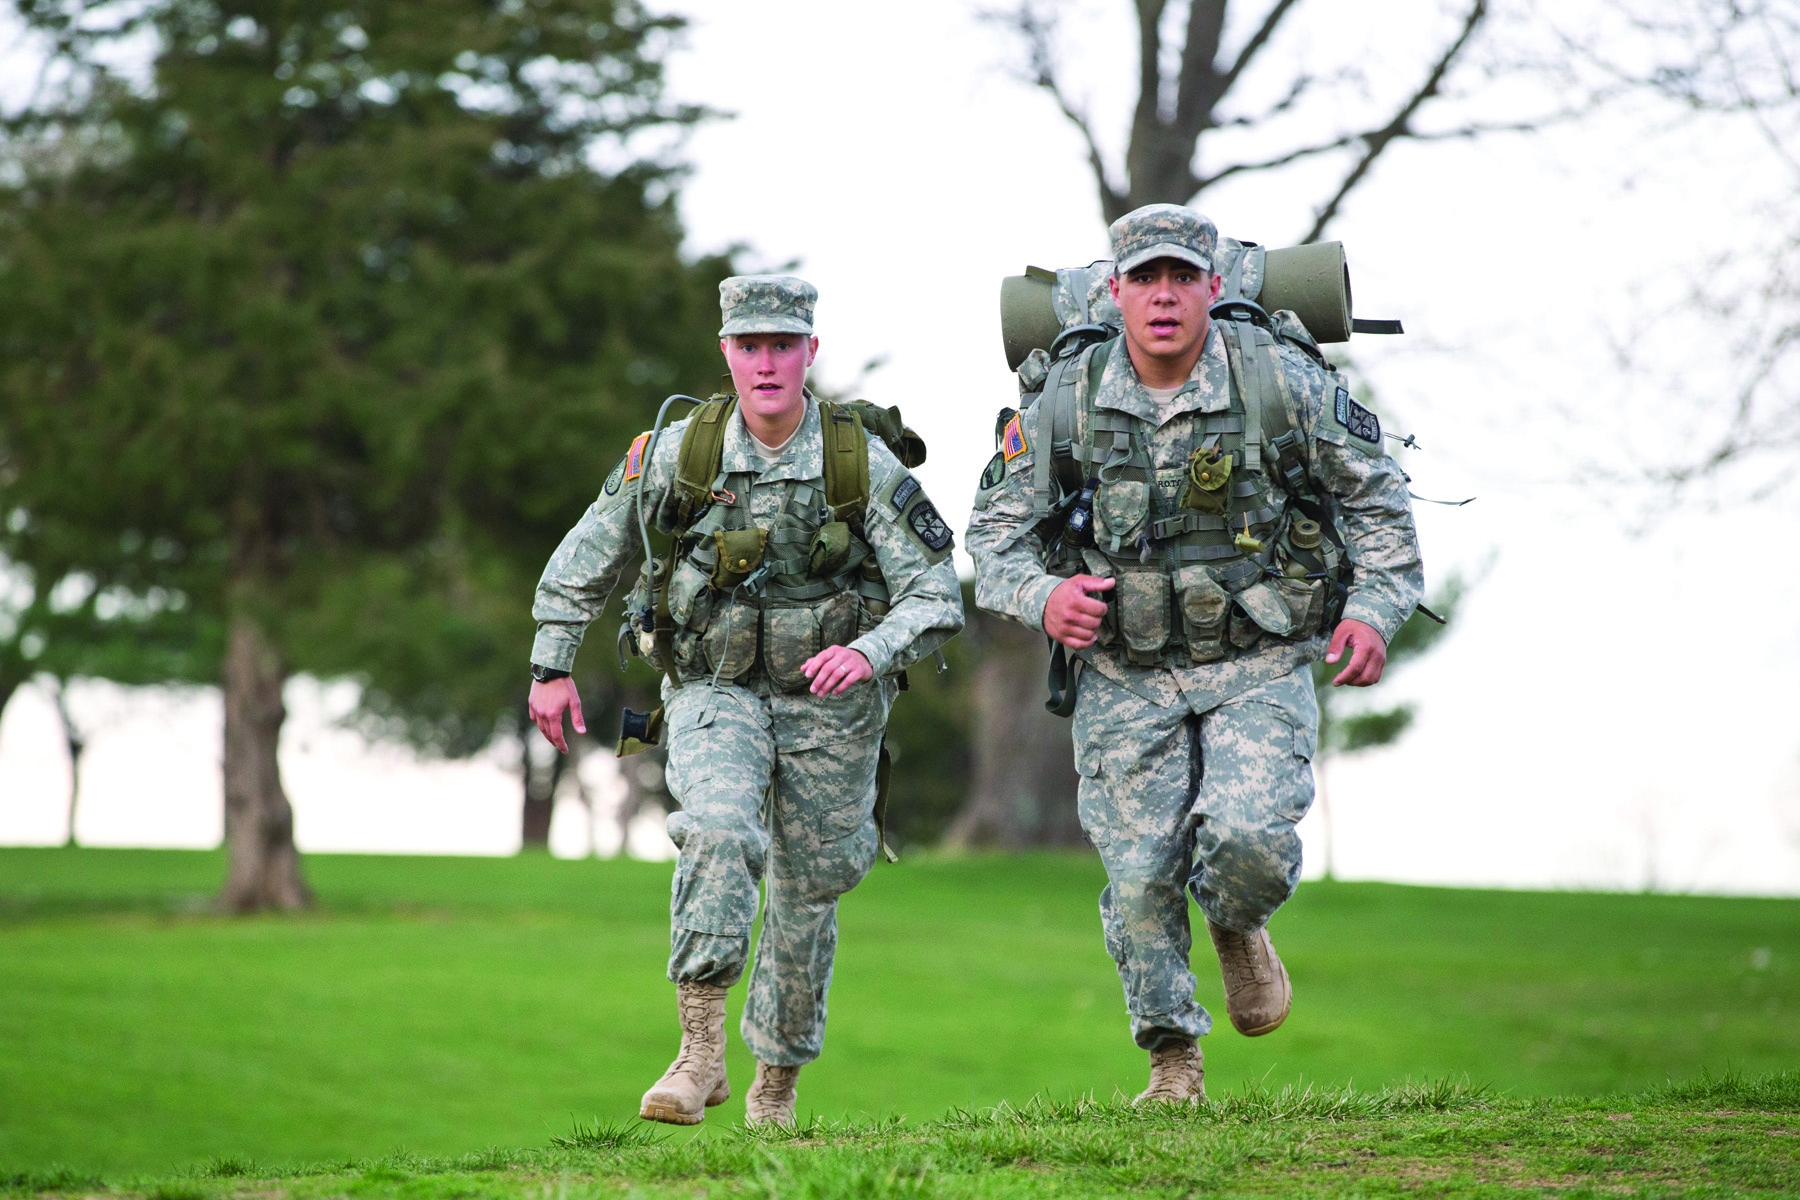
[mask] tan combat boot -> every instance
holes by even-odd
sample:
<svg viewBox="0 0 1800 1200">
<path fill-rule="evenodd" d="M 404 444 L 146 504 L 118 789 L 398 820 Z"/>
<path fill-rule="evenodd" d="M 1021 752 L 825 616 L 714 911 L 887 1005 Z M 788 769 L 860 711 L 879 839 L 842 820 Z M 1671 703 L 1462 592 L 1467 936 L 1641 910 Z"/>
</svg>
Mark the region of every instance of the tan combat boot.
<svg viewBox="0 0 1800 1200">
<path fill-rule="evenodd" d="M 725 988 L 711 984 L 685 983 L 677 985 L 678 1011 L 682 1032 L 680 1051 L 671 1066 L 643 1098 L 639 1115 L 644 1119 L 679 1125 L 699 1124 L 704 1118 L 704 1109 L 724 1102 L 731 1095 L 725 1069 Z"/>
<path fill-rule="evenodd" d="M 791 1127 L 795 1124 L 796 1084 L 799 1067 L 772 1065 L 758 1061 L 753 1082 L 746 1098 L 746 1124 L 753 1125 L 772 1123 Z"/>
<path fill-rule="evenodd" d="M 1156 1102 L 1183 1104 L 1196 1104 L 1205 1100 L 1203 1056 L 1198 1043 L 1184 1039 L 1170 1038 L 1149 1053 L 1151 1068 L 1149 1087 L 1134 1100 L 1139 1105 Z"/>
<path fill-rule="evenodd" d="M 1221 965 L 1228 1015 L 1233 1026 L 1245 1036 L 1259 1036 L 1273 1031 L 1283 1023 L 1291 1008 L 1292 992 L 1289 977 L 1264 928 L 1250 934 L 1236 933 L 1208 922 L 1208 928 Z"/>
</svg>

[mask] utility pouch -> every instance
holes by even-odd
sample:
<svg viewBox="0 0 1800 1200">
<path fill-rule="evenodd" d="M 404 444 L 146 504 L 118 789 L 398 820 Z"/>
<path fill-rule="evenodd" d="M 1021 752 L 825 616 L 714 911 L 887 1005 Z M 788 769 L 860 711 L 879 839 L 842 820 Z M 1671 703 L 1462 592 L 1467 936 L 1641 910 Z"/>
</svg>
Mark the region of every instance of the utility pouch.
<svg viewBox="0 0 1800 1200">
<path fill-rule="evenodd" d="M 745 581 L 761 563 L 767 545 L 768 531 L 760 527 L 740 530 L 717 530 L 713 534 L 717 556 L 710 581 L 713 587 L 722 591 L 729 591 Z"/>
<path fill-rule="evenodd" d="M 1190 657 L 1196 663 L 1214 662 L 1226 657 L 1226 626 L 1231 607 L 1231 597 L 1202 564 L 1193 564 L 1178 570 L 1174 578 L 1176 594 L 1180 606 L 1183 631 Z"/>
<path fill-rule="evenodd" d="M 676 567 L 672 577 L 668 582 L 668 605 L 670 616 L 675 626 L 680 629 L 704 630 L 711 610 L 708 573 L 684 558 Z"/>
<path fill-rule="evenodd" d="M 1180 507 L 1220 516 L 1226 512 L 1229 499 L 1228 484 L 1233 473 L 1234 459 L 1232 455 L 1219 455 L 1215 447 L 1210 456 L 1204 447 L 1196 447 L 1189 461 L 1188 480 L 1180 499 Z"/>
<path fill-rule="evenodd" d="M 1230 633 L 1233 643 L 1243 647 L 1254 643 L 1259 635 L 1240 628 L 1236 615 L 1239 611 L 1247 616 L 1253 629 L 1279 637 L 1287 637 L 1293 629 L 1292 614 L 1280 591 L 1273 582 L 1262 579 L 1234 595 L 1234 618 L 1231 623 Z M 1239 636 L 1249 637 L 1249 642 L 1239 642 Z"/>
<path fill-rule="evenodd" d="M 848 524 L 841 521 L 832 521 L 821 526 L 814 535 L 809 552 L 808 569 L 813 578 L 829 579 L 840 572 L 848 559 L 851 546 L 851 532 Z"/>
<path fill-rule="evenodd" d="M 725 679 L 735 680 L 749 671 L 756 659 L 761 611 L 756 606 L 740 603 L 728 603 L 715 612 L 701 641 L 701 656 L 706 671 Z"/>
<path fill-rule="evenodd" d="M 861 634 L 861 616 L 866 604 L 855 592 L 839 592 L 815 608 L 818 619 L 820 650 L 835 645 L 848 645 Z"/>
<path fill-rule="evenodd" d="M 810 685 L 801 668 L 820 650 L 820 621 L 811 607 L 777 607 L 762 610 L 764 668 L 772 685 L 780 691 L 789 692 L 803 689 Z"/>
<path fill-rule="evenodd" d="M 646 713 L 639 713 L 626 706 L 623 712 L 621 732 L 616 748 L 616 757 L 623 757 L 642 752 L 660 744 L 660 737 L 663 725 L 664 711 L 661 707 Z"/>
<path fill-rule="evenodd" d="M 1144 530 L 1150 510 L 1150 489 L 1147 481 L 1121 480 L 1102 484 L 1094 501 L 1095 541 L 1115 553 L 1123 546 L 1132 545 Z"/>
<path fill-rule="evenodd" d="M 1282 576 L 1275 581 L 1292 618 L 1291 638 L 1300 639 L 1314 636 L 1323 625 L 1331 578 L 1337 563 L 1335 549 L 1324 542 L 1320 523 L 1297 515 L 1288 527 L 1282 548 L 1286 565 Z"/>
<path fill-rule="evenodd" d="M 1153 665 L 1158 661 L 1171 633 L 1170 610 L 1170 580 L 1159 571 L 1128 571 L 1118 575 L 1115 590 L 1119 622 L 1129 661 L 1141 665 Z"/>
</svg>

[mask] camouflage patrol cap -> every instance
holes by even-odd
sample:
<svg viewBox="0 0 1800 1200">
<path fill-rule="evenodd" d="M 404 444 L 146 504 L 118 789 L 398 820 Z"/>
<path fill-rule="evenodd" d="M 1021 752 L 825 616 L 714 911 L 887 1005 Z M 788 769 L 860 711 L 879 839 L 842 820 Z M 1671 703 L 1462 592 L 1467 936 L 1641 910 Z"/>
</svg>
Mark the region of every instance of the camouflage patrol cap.
<svg viewBox="0 0 1800 1200">
<path fill-rule="evenodd" d="M 813 285 L 797 277 L 776 275 L 753 275 L 728 277 L 719 286 L 723 324 L 720 337 L 743 334 L 784 332 L 808 335 L 813 333 L 812 322 L 817 293 Z"/>
<path fill-rule="evenodd" d="M 1213 258 L 1218 236 L 1216 227 L 1209 218 L 1189 207 L 1170 204 L 1152 204 L 1136 209 L 1113 222 L 1109 231 L 1115 273 L 1120 275 L 1157 258 L 1169 257 L 1190 263 L 1208 272 L 1213 270 Z"/>
</svg>

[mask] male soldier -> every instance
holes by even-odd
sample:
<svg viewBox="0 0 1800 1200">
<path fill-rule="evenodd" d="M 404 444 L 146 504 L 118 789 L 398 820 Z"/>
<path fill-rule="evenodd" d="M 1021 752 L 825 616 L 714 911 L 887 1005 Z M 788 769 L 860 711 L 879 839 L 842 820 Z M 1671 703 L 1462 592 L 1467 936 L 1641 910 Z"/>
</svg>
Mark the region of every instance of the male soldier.
<svg viewBox="0 0 1800 1200">
<path fill-rule="evenodd" d="M 1213 269 L 1217 229 L 1198 211 L 1154 204 L 1120 217 L 1109 229 L 1114 265 L 1109 287 L 1123 318 L 1123 337 L 1085 350 L 1074 392 L 1073 433 L 1050 414 L 1052 391 L 1010 421 L 978 492 L 967 538 L 977 568 L 977 604 L 1046 633 L 1085 664 L 1072 717 L 1080 820 L 1109 874 L 1100 904 L 1106 946 L 1120 973 L 1136 1043 L 1150 1052 L 1150 1083 L 1138 1101 L 1196 1102 L 1205 1097 L 1199 1039 L 1212 1025 L 1195 998 L 1185 884 L 1203 912 L 1223 969 L 1228 1015 L 1239 1032 L 1255 1037 L 1279 1027 L 1292 1003 L 1289 981 L 1264 926 L 1298 884 L 1302 849 L 1294 828 L 1312 802 L 1317 710 L 1309 663 L 1350 657 L 1334 685 L 1369 686 L 1382 676 L 1387 642 L 1417 604 L 1423 579 L 1404 476 L 1383 452 L 1375 417 L 1352 401 L 1286 313 L 1261 326 L 1210 319 L 1222 282 Z M 1070 460 L 1091 492 L 1065 489 L 1092 531 L 1039 504 L 1054 454 Z M 1340 622 L 1326 627 L 1340 538 L 1354 568 Z"/>
<path fill-rule="evenodd" d="M 866 438 L 866 487 L 854 512 L 830 508 L 824 456 L 829 447 L 853 459 L 863 436 L 846 409 L 819 404 L 802 386 L 819 344 L 812 334 L 816 289 L 793 276 L 745 276 L 721 283 L 722 345 L 738 399 L 669 426 L 649 451 L 642 436 L 606 480 L 602 493 L 553 555 L 538 585 L 530 712 L 545 737 L 564 751 L 563 712 L 586 732 L 570 670 L 583 634 L 642 545 L 638 500 L 654 526 L 676 534 L 675 566 L 665 581 L 673 671 L 663 687 L 670 790 L 682 807 L 666 823 L 680 852 L 673 882 L 669 979 L 677 985 L 680 1054 L 642 1100 L 642 1118 L 691 1125 L 730 1095 L 725 1069 L 725 997 L 745 968 L 758 884 L 767 871 L 769 894 L 740 1031 L 757 1061 L 746 1121 L 792 1123 L 798 1069 L 820 1055 L 836 941 L 836 902 L 869 871 L 880 841 L 874 816 L 882 737 L 900 671 L 952 637 L 965 621 L 948 530 L 907 470 L 879 437 Z M 711 415 L 723 423 L 696 510 L 682 506 L 688 428 Z"/>
</svg>

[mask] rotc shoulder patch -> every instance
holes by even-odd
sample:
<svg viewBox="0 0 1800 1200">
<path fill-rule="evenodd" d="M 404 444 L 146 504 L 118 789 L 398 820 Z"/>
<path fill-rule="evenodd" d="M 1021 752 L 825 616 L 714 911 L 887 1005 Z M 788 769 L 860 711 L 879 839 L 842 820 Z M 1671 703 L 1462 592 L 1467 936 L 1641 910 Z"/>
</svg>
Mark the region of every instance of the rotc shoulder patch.
<svg viewBox="0 0 1800 1200">
<path fill-rule="evenodd" d="M 895 488 L 891 497 L 891 502 L 896 512 L 904 512 L 908 503 L 920 492 L 921 486 L 914 477 L 908 475 Z"/>
<path fill-rule="evenodd" d="M 1381 441 L 1381 431 L 1377 417 L 1352 399 L 1347 389 L 1338 387 L 1335 396 L 1335 416 L 1351 435 L 1365 441 L 1379 445 Z"/>
<path fill-rule="evenodd" d="M 628 482 L 636 479 L 642 474 L 644 466 L 643 459 L 644 451 L 651 434 L 645 433 L 639 435 L 632 443 L 625 458 L 623 481 Z"/>
<path fill-rule="evenodd" d="M 950 547 L 953 541 L 952 531 L 941 518 L 934 506 L 928 499 L 920 499 L 907 515 L 907 522 L 914 533 L 925 547 L 934 553 L 941 553 Z"/>
<path fill-rule="evenodd" d="M 1001 453 L 1005 462 L 1009 463 L 1015 458 L 1026 452 L 1028 448 L 1022 432 L 1022 414 L 1016 412 L 1003 428 L 1001 442 Z"/>
<path fill-rule="evenodd" d="M 997 486 L 1004 480 L 1006 473 L 1006 460 L 1002 452 L 997 452 L 989 462 L 981 475 L 979 482 L 979 488 L 986 490 Z"/>
<path fill-rule="evenodd" d="M 608 495 L 616 494 L 623 481 L 626 465 L 626 459 L 622 457 L 606 478 L 603 491 Z"/>
</svg>

